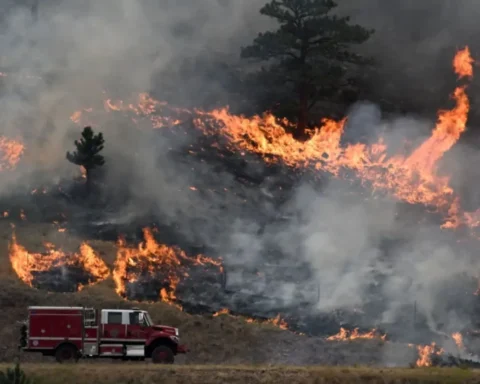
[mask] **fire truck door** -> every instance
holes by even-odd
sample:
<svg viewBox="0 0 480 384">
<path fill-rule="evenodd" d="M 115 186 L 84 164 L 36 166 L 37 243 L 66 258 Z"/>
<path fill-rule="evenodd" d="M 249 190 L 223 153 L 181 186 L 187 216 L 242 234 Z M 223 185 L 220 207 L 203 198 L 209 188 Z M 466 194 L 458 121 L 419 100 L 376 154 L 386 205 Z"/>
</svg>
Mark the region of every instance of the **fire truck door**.
<svg viewBox="0 0 480 384">
<path fill-rule="evenodd" d="M 127 331 L 126 338 L 130 341 L 134 342 L 138 341 L 138 342 L 143 344 L 146 339 L 146 333 L 145 329 L 143 325 L 143 320 L 141 319 L 140 312 L 129 312 L 129 321 L 127 325 Z"/>
<path fill-rule="evenodd" d="M 102 319 L 103 321 L 102 328 L 102 338 L 107 339 L 114 342 L 114 339 L 126 339 L 126 326 L 125 321 L 122 321 L 123 313 L 120 311 L 108 311 L 106 314 L 106 319 Z"/>
</svg>

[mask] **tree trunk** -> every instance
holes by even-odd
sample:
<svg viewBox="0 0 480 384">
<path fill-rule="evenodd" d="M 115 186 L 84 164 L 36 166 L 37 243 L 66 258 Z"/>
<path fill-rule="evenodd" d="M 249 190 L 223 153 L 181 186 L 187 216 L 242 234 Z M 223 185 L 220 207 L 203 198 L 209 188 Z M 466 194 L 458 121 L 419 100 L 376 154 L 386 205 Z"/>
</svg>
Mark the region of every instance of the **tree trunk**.
<svg viewBox="0 0 480 384">
<path fill-rule="evenodd" d="M 86 194 L 87 196 L 90 195 L 91 190 L 92 186 L 91 173 L 91 169 L 85 167 L 85 175 L 86 179 L 85 186 Z"/>
<path fill-rule="evenodd" d="M 299 139 L 305 137 L 305 132 L 307 128 L 308 116 L 308 102 L 307 87 L 305 84 L 301 84 L 299 87 L 298 97 L 299 95 L 299 106 L 297 118 L 297 129 L 294 136 Z"/>
</svg>

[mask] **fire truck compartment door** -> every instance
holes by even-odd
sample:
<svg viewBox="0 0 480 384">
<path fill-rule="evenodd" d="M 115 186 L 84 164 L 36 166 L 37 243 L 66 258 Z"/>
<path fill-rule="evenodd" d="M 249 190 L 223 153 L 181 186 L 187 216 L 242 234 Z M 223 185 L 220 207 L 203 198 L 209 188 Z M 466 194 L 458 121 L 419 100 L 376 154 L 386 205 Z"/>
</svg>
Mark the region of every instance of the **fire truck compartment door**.
<svg viewBox="0 0 480 384">
<path fill-rule="evenodd" d="M 83 354 L 87 356 L 97 356 L 99 352 L 97 347 L 97 343 L 95 342 L 85 342 L 84 345 L 84 349 Z"/>
<path fill-rule="evenodd" d="M 144 345 L 127 345 L 126 348 L 126 356 L 137 357 L 144 357 L 145 355 Z"/>
<path fill-rule="evenodd" d="M 103 327 L 102 337 L 103 339 L 112 340 L 125 339 L 126 335 L 126 328 L 125 311 L 117 310 L 113 310 L 109 311 L 102 311 L 102 329 Z"/>
</svg>

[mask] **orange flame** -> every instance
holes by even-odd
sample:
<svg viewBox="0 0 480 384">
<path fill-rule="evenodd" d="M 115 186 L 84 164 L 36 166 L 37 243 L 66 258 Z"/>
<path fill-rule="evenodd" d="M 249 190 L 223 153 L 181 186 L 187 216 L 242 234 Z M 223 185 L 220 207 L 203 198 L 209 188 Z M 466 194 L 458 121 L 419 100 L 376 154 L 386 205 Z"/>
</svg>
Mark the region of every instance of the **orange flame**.
<svg viewBox="0 0 480 384">
<path fill-rule="evenodd" d="M 473 76 L 473 65 L 475 61 L 472 59 L 468 45 L 463 50 L 459 50 L 455 56 L 453 61 L 453 65 L 455 72 L 458 76 L 459 79 L 466 77 L 471 79 Z"/>
<path fill-rule="evenodd" d="M 25 148 L 24 144 L 19 140 L 8 139 L 4 136 L 0 136 L 0 171 L 5 170 L 9 170 L 13 169 L 17 165 L 21 158 L 24 152 Z"/>
<path fill-rule="evenodd" d="M 44 243 L 47 252 L 42 253 L 32 253 L 26 250 L 22 245 L 18 244 L 15 233 L 13 233 L 9 248 L 9 256 L 12 267 L 21 280 L 30 286 L 33 286 L 34 276 L 35 272 L 47 271 L 55 267 L 77 265 L 82 266 L 91 277 L 90 285 L 91 284 L 104 280 L 109 276 L 109 269 L 97 253 L 86 243 L 82 243 L 78 253 L 67 254 L 60 249 L 56 249 L 55 245 L 48 243 Z"/>
<path fill-rule="evenodd" d="M 377 191 L 385 191 L 403 201 L 414 204 L 422 204 L 433 208 L 444 216 L 443 228 L 455 228 L 461 225 L 480 226 L 480 211 L 471 213 L 463 212 L 458 198 L 450 185 L 448 177 L 437 175 L 437 164 L 446 152 L 457 142 L 461 135 L 465 131 L 470 105 L 465 86 L 458 86 L 452 94 L 455 105 L 452 109 L 439 111 L 436 125 L 430 137 L 410 154 L 398 153 L 394 155 L 389 154 L 387 146 L 382 138 L 372 145 L 358 143 L 354 144 L 342 145 L 341 140 L 345 129 L 346 119 L 339 121 L 323 119 L 321 125 L 310 130 L 308 139 L 302 142 L 295 139 L 289 132 L 293 130 L 296 125 L 285 119 L 278 119 L 273 115 L 268 113 L 261 116 L 248 117 L 231 114 L 227 108 L 205 111 L 175 108 L 164 102 L 156 100 L 145 93 L 140 94 L 136 104 L 107 99 L 104 104 L 105 110 L 109 112 L 134 113 L 137 117 L 150 119 L 154 128 L 174 125 L 182 121 L 191 121 L 195 127 L 207 135 L 215 136 L 220 134 L 227 139 L 229 149 L 242 154 L 246 152 L 260 154 L 267 163 L 282 162 L 288 166 L 300 169 L 309 168 L 328 172 L 338 177 L 343 176 L 345 170 L 355 175 L 366 185 Z M 469 75 L 473 70 L 469 47 L 456 53 L 453 63 L 454 70 L 461 78 Z"/>
<path fill-rule="evenodd" d="M 87 172 L 85 167 L 83 166 L 79 166 L 81 174 L 81 178 L 87 179 L 86 178 L 87 176 Z"/>
<path fill-rule="evenodd" d="M 461 351 L 465 350 L 465 347 L 463 341 L 463 337 L 460 332 L 456 332 L 452 334 L 452 338 L 453 338 L 459 350 Z"/>
<path fill-rule="evenodd" d="M 265 324 L 269 324 L 279 328 L 283 330 L 288 330 L 289 328 L 288 324 L 279 314 L 274 318 L 260 321 L 252 318 L 241 317 L 248 323 Z M 211 315 L 214 317 L 222 316 L 223 315 L 227 315 L 233 317 L 239 318 L 239 316 L 234 316 L 231 314 L 229 309 L 225 308 L 224 308 Z"/>
<path fill-rule="evenodd" d="M 428 367 L 433 366 L 432 357 L 436 355 L 438 356 L 442 355 L 445 351 L 441 348 L 437 347 L 433 341 L 430 345 L 421 345 L 417 346 L 418 356 L 416 363 L 417 367 Z"/>
<path fill-rule="evenodd" d="M 223 315 L 230 315 L 230 313 L 229 309 L 225 308 L 222 309 L 216 312 L 211 316 L 216 317 Z"/>
<path fill-rule="evenodd" d="M 326 340 L 331 341 L 346 341 L 358 339 L 379 339 L 385 342 L 386 338 L 386 334 L 382 335 L 378 333 L 377 329 L 373 329 L 369 331 L 364 333 L 360 333 L 358 328 L 356 328 L 352 331 L 346 329 L 341 327 L 339 332 L 336 334 L 326 338 Z"/>
<path fill-rule="evenodd" d="M 113 277 L 116 287 L 116 292 L 121 296 L 126 296 L 126 283 L 138 281 L 138 274 L 131 270 L 136 267 L 143 272 L 147 272 L 151 277 L 158 271 L 164 272 L 166 282 L 169 286 L 160 290 L 160 299 L 165 302 L 173 304 L 176 299 L 176 287 L 182 278 L 188 277 L 187 267 L 192 266 L 213 266 L 221 271 L 222 267 L 221 261 L 215 260 L 203 255 L 198 255 L 193 258 L 188 256 L 180 249 L 157 243 L 151 228 L 143 228 L 144 242 L 139 243 L 137 247 L 128 247 L 124 239 L 120 238 L 117 243 L 117 257 L 114 268 Z"/>
</svg>

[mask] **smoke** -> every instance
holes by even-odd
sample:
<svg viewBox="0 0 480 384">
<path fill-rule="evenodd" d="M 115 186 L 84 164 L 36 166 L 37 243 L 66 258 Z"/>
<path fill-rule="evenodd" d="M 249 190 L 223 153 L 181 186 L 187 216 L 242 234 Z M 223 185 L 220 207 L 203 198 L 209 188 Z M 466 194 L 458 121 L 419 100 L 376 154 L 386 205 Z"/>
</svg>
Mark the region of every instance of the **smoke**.
<svg viewBox="0 0 480 384">
<path fill-rule="evenodd" d="M 408 205 L 377 193 L 372 194 L 368 187 L 356 185 L 355 180 L 342 180 L 326 177 L 312 183 L 305 180 L 296 186 L 292 195 L 279 209 L 278 215 L 289 217 L 287 221 L 267 223 L 261 231 L 253 222 L 237 223 L 230 245 L 232 252 L 226 259 L 227 264 L 245 267 L 254 264 L 261 270 L 265 270 L 269 254 L 277 252 L 277 265 L 287 265 L 277 268 L 277 279 L 274 284 L 257 287 L 268 296 L 280 291 L 286 306 L 296 306 L 306 298 L 314 296 L 315 284 L 308 286 L 307 282 L 318 284 L 319 299 L 312 312 L 319 314 L 344 311 L 357 314 L 354 326 L 379 326 L 405 339 L 429 341 L 431 334 L 444 337 L 474 325 L 476 278 L 479 265 L 470 248 L 459 243 L 456 234 L 442 231 L 434 214 L 428 214 L 425 207 Z M 394 154 L 402 152 L 402 140 L 407 137 L 422 140 L 434 122 L 404 117 L 392 119 L 382 119 L 379 110 L 375 106 L 363 103 L 352 107 L 345 136 L 347 141 L 356 141 L 356 134 L 365 137 L 368 142 L 375 142 L 380 134 Z M 414 321 L 428 333 L 416 334 Z M 255 289 L 253 281 L 244 279 L 250 289 Z M 305 268 L 311 273 L 308 278 L 302 277 Z M 285 270 L 295 278 L 291 280 L 285 275 Z"/>
<path fill-rule="evenodd" d="M 159 98 L 171 97 L 181 104 L 202 104 L 202 97 L 194 89 L 214 90 L 220 101 L 226 93 L 221 83 L 200 68 L 194 80 L 183 77 L 180 67 L 187 61 L 216 55 L 222 60 L 223 55 L 234 55 L 237 60 L 239 41 L 253 37 L 258 29 L 266 26 L 259 19 L 257 1 L 235 2 L 229 1 L 185 2 L 127 1 L 85 2 L 80 3 L 69 0 L 39 2 L 36 12 L 32 12 L 33 1 L 15 5 L 5 1 L 0 37 L 0 69 L 9 76 L 1 79 L 4 83 L 0 97 L 0 112 L 2 116 L 2 133 L 10 137 L 22 137 L 26 144 L 24 166 L 17 169 L 14 181 L 34 185 L 40 182 L 40 176 L 31 170 L 47 172 L 58 181 L 59 177 L 72 175 L 74 167 L 65 160 L 65 151 L 73 149 L 73 140 L 79 136 L 79 129 L 69 121 L 69 116 L 76 110 L 89 107 L 102 108 L 104 97 L 126 99 L 136 92 L 155 92 Z M 127 185 L 138 198 L 158 203 L 160 211 L 168 218 L 183 212 L 189 216 L 183 224 L 189 224 L 189 218 L 207 218 L 209 209 L 189 188 L 192 184 L 191 164 L 181 164 L 167 157 L 168 152 L 186 146 L 185 140 L 179 137 L 155 138 L 156 144 L 139 138 L 131 124 L 117 124 L 106 117 L 95 122 L 95 128 L 105 133 L 109 185 Z M 201 174 L 211 173 L 208 167 L 199 163 L 194 168 Z M 11 192 L 10 183 L 3 177 L 1 191 Z M 218 174 L 226 181 L 229 175 Z"/>
<path fill-rule="evenodd" d="M 451 301 L 445 301 L 444 289 L 462 275 L 472 278 L 477 265 L 445 239 L 435 223 L 407 224 L 398 218 L 405 206 L 385 198 L 364 198 L 370 194 L 343 181 L 321 181 L 321 191 L 306 181 L 297 186 L 292 197 L 287 194 L 280 209 L 275 201 L 278 191 L 274 175 L 253 186 L 222 166 L 188 155 L 188 147 L 197 138 L 178 135 L 158 135 L 154 132 L 140 136 L 129 124 L 106 119 L 95 122 L 106 137 L 107 184 L 111 190 L 126 188 L 137 198 L 114 215 L 117 219 L 143 215 L 153 210 L 163 224 L 172 226 L 187 242 L 207 245 L 225 256 L 227 263 L 261 265 L 279 250 L 289 264 L 307 264 L 313 281 L 319 284 L 320 299 L 316 309 L 321 312 L 339 309 L 358 310 L 371 304 L 373 296 L 382 298 L 382 303 L 376 303 L 370 321 L 386 324 L 397 322 L 414 302 L 432 331 L 450 332 L 466 325 L 469 320 L 464 313 L 452 309 Z M 79 132 L 68 118 L 77 109 L 101 106 L 105 93 L 114 98 L 125 98 L 136 92 L 150 91 L 185 104 L 200 105 L 212 97 L 222 103 L 230 97 L 222 79 L 217 79 L 215 67 L 203 66 L 196 74 L 197 64 L 210 57 L 237 65 L 239 46 L 250 42 L 257 32 L 270 28 L 274 23 L 257 13 L 264 1 L 165 1 L 160 4 L 152 0 L 138 1 L 114 0 L 78 2 L 64 0 L 40 3 L 37 16 L 32 15 L 30 5 L 12 7 L 4 17 L 0 40 L 0 68 L 8 73 L 0 99 L 3 135 L 24 137 L 27 145 L 26 164 L 18 169 L 20 180 L 33 185 L 41 180 L 30 169 L 54 171 L 56 177 L 68 175 L 73 166 L 63 158 Z M 344 1 L 339 11 L 352 14 L 354 21 L 377 29 L 377 34 L 361 49 L 382 59 L 384 79 L 394 77 L 403 87 L 394 95 L 401 98 L 437 82 L 443 70 L 450 72 L 451 52 L 457 43 L 470 44 L 474 52 L 480 48 L 473 38 L 477 24 L 472 21 L 477 5 L 470 1 L 464 7 L 428 2 L 412 8 L 413 2 L 378 1 L 375 8 L 372 2 Z M 373 105 L 356 105 L 350 112 L 346 140 L 374 140 L 378 133 L 387 133 L 386 142 L 394 151 L 400 147 L 401 139 L 426 135 L 431 124 L 413 117 L 384 121 L 379 108 Z M 294 304 L 298 299 L 296 285 L 280 279 L 277 288 L 284 300 Z M 263 166 L 235 163 L 228 166 L 242 168 L 242 174 L 253 178 L 262 174 Z M 401 242 L 385 252 L 384 238 L 392 238 Z M 189 63 L 193 78 L 182 76 L 182 63 Z M 270 223 L 277 216 L 288 217 L 287 221 Z M 8 188 L 3 178 L 0 192 Z M 426 10 L 436 12 L 424 18 Z"/>
</svg>

